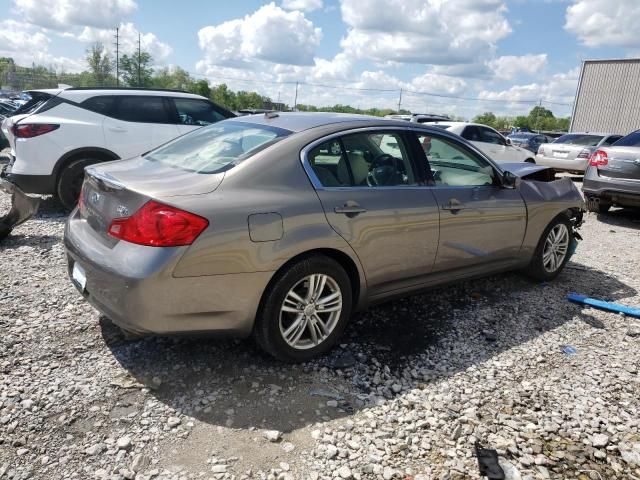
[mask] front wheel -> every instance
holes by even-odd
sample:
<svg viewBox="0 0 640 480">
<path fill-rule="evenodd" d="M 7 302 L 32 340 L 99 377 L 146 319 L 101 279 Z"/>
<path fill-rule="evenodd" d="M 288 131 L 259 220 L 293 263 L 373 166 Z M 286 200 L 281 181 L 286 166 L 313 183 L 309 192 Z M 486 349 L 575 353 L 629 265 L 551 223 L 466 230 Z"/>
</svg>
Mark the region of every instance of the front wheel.
<svg viewBox="0 0 640 480">
<path fill-rule="evenodd" d="M 352 291 L 349 278 L 344 269 L 333 259 L 319 255 L 306 258 L 292 265 L 278 275 L 265 293 L 254 329 L 254 338 L 263 350 L 280 360 L 288 362 L 300 362 L 312 359 L 328 351 L 336 342 L 343 332 L 351 313 L 352 305 Z"/>
<path fill-rule="evenodd" d="M 526 273 L 537 280 L 544 281 L 552 280 L 560 274 L 570 257 L 570 250 L 572 242 L 574 241 L 571 222 L 565 215 L 558 215 L 547 227 L 542 235 Z"/>
<path fill-rule="evenodd" d="M 533 158 L 529 158 L 525 160 L 525 163 L 528 163 L 535 164 L 535 160 Z"/>
</svg>

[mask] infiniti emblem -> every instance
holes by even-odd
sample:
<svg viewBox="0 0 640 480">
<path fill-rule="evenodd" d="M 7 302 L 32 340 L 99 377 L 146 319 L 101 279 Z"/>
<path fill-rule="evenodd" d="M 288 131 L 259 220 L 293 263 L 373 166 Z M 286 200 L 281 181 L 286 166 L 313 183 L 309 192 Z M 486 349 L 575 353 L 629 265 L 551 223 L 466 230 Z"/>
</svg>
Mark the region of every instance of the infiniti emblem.
<svg viewBox="0 0 640 480">
<path fill-rule="evenodd" d="M 101 198 L 101 195 L 97 192 L 92 192 L 90 196 L 90 202 L 93 204 L 98 204 Z"/>
<path fill-rule="evenodd" d="M 122 205 L 118 205 L 117 209 L 116 207 L 116 212 L 119 217 L 128 217 L 130 212 L 129 213 L 129 209 L 126 206 Z"/>
<path fill-rule="evenodd" d="M 638 158 L 634 160 L 634 164 L 638 165 L 639 167 L 640 165 L 640 158 Z"/>
</svg>

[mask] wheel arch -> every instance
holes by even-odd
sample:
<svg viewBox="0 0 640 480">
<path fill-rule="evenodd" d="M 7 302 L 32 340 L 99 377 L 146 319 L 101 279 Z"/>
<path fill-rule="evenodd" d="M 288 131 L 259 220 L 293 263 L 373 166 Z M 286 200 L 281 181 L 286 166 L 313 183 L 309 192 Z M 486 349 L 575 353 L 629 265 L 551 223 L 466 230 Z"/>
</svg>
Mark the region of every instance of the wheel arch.
<svg viewBox="0 0 640 480">
<path fill-rule="evenodd" d="M 356 262 L 351 256 L 344 252 L 333 248 L 317 248 L 299 253 L 288 260 L 275 271 L 262 293 L 258 309 L 262 308 L 267 293 L 280 275 L 283 272 L 294 264 L 312 256 L 319 255 L 325 256 L 332 259 L 338 263 L 343 267 L 349 278 L 352 289 L 353 310 L 357 310 L 363 303 L 362 299 L 364 278 Z"/>
<path fill-rule="evenodd" d="M 95 158 L 103 162 L 117 160 L 121 158 L 118 155 L 107 149 L 99 147 L 82 147 L 70 151 L 64 154 L 56 163 L 53 173 L 55 180 L 55 185 L 57 186 L 61 173 L 67 165 L 76 160 L 84 158 Z"/>
</svg>

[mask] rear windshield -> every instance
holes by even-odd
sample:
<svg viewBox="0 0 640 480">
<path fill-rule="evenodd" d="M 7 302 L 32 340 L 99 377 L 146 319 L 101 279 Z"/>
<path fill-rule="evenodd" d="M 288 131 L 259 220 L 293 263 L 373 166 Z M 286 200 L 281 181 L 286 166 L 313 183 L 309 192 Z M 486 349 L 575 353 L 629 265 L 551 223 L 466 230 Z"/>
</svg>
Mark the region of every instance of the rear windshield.
<svg viewBox="0 0 640 480">
<path fill-rule="evenodd" d="M 635 131 L 637 132 L 633 132 L 614 143 L 613 146 L 617 146 L 632 147 L 640 146 L 640 131 Z"/>
<path fill-rule="evenodd" d="M 560 144 L 570 144 L 584 146 L 596 146 L 604 137 L 600 135 L 578 134 L 568 134 L 560 137 L 556 139 L 553 143 Z"/>
<path fill-rule="evenodd" d="M 507 138 L 509 138 L 512 140 L 523 141 L 527 141 L 534 137 L 534 135 L 511 135 Z"/>
<path fill-rule="evenodd" d="M 229 169 L 263 149 L 271 145 L 291 133 L 290 131 L 274 127 L 242 122 L 223 121 L 206 127 L 201 128 L 155 150 L 147 154 L 144 158 L 189 171 L 205 174 L 219 173 Z"/>
</svg>

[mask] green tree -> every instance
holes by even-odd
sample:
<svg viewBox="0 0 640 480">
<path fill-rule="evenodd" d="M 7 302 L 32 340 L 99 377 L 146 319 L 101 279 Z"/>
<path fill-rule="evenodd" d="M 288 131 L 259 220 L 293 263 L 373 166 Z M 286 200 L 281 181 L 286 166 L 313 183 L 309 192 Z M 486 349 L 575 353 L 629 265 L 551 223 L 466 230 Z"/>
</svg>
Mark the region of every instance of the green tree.
<svg viewBox="0 0 640 480">
<path fill-rule="evenodd" d="M 94 44 L 87 50 L 85 59 L 96 86 L 103 86 L 110 82 L 113 69 L 113 64 L 108 52 L 106 52 L 104 45 L 98 42 Z"/>
<path fill-rule="evenodd" d="M 151 65 L 152 61 L 152 56 L 147 52 L 143 51 L 137 52 L 137 51 L 131 55 L 123 55 L 120 59 L 120 74 L 125 84 L 131 87 L 146 87 L 151 86 L 152 81 L 153 69 Z"/>
<path fill-rule="evenodd" d="M 189 92 L 209 98 L 212 91 L 207 80 L 202 79 L 195 82 L 191 82 L 187 88 Z"/>
<path fill-rule="evenodd" d="M 225 107 L 230 110 L 237 110 L 236 94 L 228 88 L 224 83 L 217 86 L 212 89 L 210 98 L 215 102 Z"/>
<path fill-rule="evenodd" d="M 482 114 L 477 116 L 473 119 L 473 123 L 477 123 L 482 124 L 496 128 L 495 127 L 497 118 L 495 114 L 491 112 L 486 112 Z"/>
<path fill-rule="evenodd" d="M 178 66 L 170 69 L 165 67 L 155 72 L 155 73 L 151 80 L 151 86 L 158 88 L 186 90 L 190 91 L 194 82 L 188 72 Z"/>
</svg>

